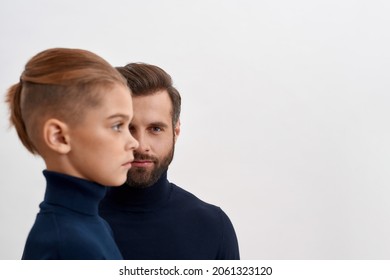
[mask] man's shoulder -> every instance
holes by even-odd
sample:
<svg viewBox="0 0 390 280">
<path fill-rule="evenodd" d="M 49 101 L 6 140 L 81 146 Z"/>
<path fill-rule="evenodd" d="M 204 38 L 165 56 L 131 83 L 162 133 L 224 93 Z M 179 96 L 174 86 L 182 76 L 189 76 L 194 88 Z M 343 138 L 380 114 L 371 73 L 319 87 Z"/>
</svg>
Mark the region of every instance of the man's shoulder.
<svg viewBox="0 0 390 280">
<path fill-rule="evenodd" d="M 174 205 L 170 210 L 178 214 L 191 224 L 191 227 L 195 226 L 195 231 L 198 230 L 197 233 L 199 237 L 201 232 L 206 234 L 203 240 L 210 240 L 213 235 L 216 239 L 211 242 L 216 242 L 220 245 L 216 259 L 239 259 L 239 252 L 237 239 L 233 225 L 225 212 L 218 206 L 206 202 L 200 199 L 196 196 L 188 191 L 172 183 L 172 200 Z"/>
<path fill-rule="evenodd" d="M 220 215 L 220 212 L 222 212 L 221 208 L 218 206 L 207 202 L 201 199 L 194 194 L 183 188 L 173 183 L 171 183 L 172 191 L 172 200 L 179 205 L 184 208 L 190 210 L 194 210 L 215 215 Z"/>
</svg>

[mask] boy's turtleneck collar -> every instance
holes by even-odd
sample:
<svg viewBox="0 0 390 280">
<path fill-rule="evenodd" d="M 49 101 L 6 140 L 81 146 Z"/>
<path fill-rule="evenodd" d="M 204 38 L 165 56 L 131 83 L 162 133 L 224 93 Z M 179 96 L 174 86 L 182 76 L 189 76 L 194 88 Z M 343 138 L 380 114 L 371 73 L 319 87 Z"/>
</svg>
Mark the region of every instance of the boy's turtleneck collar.
<svg viewBox="0 0 390 280">
<path fill-rule="evenodd" d="M 64 207 L 88 215 L 98 215 L 98 206 L 101 200 L 105 196 L 106 188 L 102 185 L 83 179 L 52 171 L 44 170 L 43 173 L 46 179 L 47 185 L 45 195 L 45 202 Z"/>
<path fill-rule="evenodd" d="M 120 187 L 114 188 L 110 188 L 107 192 L 107 194 L 103 201 L 109 203 L 115 207 L 125 210 L 140 211 L 150 210 L 158 208 L 164 205 L 167 201 L 169 197 L 171 189 L 169 181 L 167 179 L 167 170 L 161 176 L 156 183 L 149 187 L 141 188 L 130 187 L 129 185 L 125 184 Z"/>
</svg>

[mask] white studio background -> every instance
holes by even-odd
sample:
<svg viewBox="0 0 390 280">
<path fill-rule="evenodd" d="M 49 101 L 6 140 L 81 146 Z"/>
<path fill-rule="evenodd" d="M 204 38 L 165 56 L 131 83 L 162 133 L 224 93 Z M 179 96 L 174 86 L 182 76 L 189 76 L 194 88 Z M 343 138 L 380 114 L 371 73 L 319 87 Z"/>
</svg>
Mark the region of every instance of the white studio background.
<svg viewBox="0 0 390 280">
<path fill-rule="evenodd" d="M 14 129 L 8 129 L 8 111 L 3 101 L 7 88 L 17 82 L 27 60 L 38 52 L 51 47 L 67 47 L 88 49 L 102 56 L 114 66 L 121 66 L 130 62 L 145 62 L 158 65 L 170 73 L 183 98 L 182 131 L 169 173 L 170 180 L 210 203 L 220 206 L 232 218 L 239 240 L 242 259 L 390 259 L 390 131 L 389 127 L 390 115 L 390 1 L 337 0 L 323 1 L 256 0 L 146 1 L 120 0 L 106 1 L 0 0 L 0 88 L 1 94 L 0 117 L 0 223 L 0 259 L 20 259 L 26 238 L 44 194 L 43 161 L 29 154 L 18 140 Z"/>
</svg>

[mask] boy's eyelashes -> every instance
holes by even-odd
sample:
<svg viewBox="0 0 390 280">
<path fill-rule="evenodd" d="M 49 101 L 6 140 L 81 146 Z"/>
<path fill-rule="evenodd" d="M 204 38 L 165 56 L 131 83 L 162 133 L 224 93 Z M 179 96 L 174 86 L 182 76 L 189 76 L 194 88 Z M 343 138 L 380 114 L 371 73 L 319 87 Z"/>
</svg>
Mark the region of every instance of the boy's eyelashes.
<svg viewBox="0 0 390 280">
<path fill-rule="evenodd" d="M 125 123 L 122 122 L 114 124 L 111 128 L 115 131 L 117 132 L 121 132 L 123 128 L 124 124 Z"/>
</svg>

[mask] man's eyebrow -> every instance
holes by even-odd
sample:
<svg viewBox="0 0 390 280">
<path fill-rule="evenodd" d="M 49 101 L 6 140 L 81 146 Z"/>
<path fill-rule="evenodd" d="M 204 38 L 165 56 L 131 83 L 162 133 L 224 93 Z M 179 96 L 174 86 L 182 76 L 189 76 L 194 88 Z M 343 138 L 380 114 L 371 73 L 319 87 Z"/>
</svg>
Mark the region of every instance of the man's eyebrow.
<svg viewBox="0 0 390 280">
<path fill-rule="evenodd" d="M 169 125 L 163 122 L 153 122 L 149 124 L 149 126 L 158 127 L 160 127 L 167 128 Z"/>
</svg>

